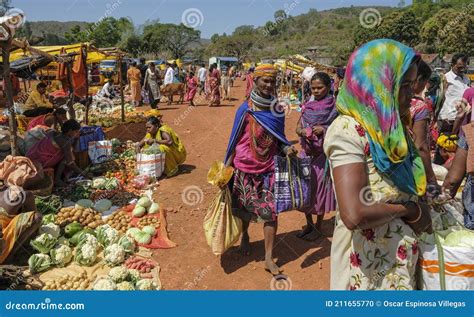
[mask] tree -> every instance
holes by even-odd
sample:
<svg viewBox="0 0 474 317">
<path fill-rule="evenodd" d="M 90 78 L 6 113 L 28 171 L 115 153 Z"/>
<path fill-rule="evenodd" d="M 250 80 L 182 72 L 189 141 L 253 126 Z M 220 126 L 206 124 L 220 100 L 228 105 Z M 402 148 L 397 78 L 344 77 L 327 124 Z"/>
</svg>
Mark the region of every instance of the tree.
<svg viewBox="0 0 474 317">
<path fill-rule="evenodd" d="M 89 35 L 86 31 L 81 29 L 82 28 L 78 25 L 74 25 L 70 30 L 70 31 L 65 33 L 65 37 L 68 42 L 71 43 L 78 43 L 87 42 L 91 39 Z"/>
<path fill-rule="evenodd" d="M 216 43 L 218 40 L 220 36 L 218 36 L 220 35 L 216 33 L 212 35 L 210 39 L 212 43 Z"/>
<path fill-rule="evenodd" d="M 90 38 L 97 47 L 111 47 L 117 45 L 121 39 L 122 34 L 121 31 L 119 21 L 112 17 L 108 17 L 93 24 L 89 27 L 88 33 L 90 34 Z"/>
<path fill-rule="evenodd" d="M 198 41 L 200 37 L 200 31 L 188 27 L 181 23 L 180 25 L 170 24 L 164 24 L 156 23 L 158 24 L 147 25 L 144 29 L 143 37 L 145 50 L 149 52 L 155 52 L 163 49 L 169 51 L 174 58 L 182 58 L 189 50 L 189 44 Z"/>
<path fill-rule="evenodd" d="M 420 24 L 415 14 L 412 10 L 403 10 L 394 12 L 385 17 L 380 27 L 379 33 L 380 37 L 388 38 L 393 39 L 400 42 L 413 47 L 419 43 Z"/>
<path fill-rule="evenodd" d="M 276 22 L 281 21 L 287 19 L 287 15 L 285 11 L 283 10 L 277 10 L 274 14 L 274 18 Z"/>
<path fill-rule="evenodd" d="M 250 35 L 254 33 L 255 31 L 255 29 L 253 25 L 243 25 L 238 27 L 234 30 L 233 35 Z"/>
<path fill-rule="evenodd" d="M 472 57 L 474 53 L 474 15 L 474 10 L 470 10 L 472 12 L 460 11 L 456 18 L 456 23 L 448 22 L 438 34 L 440 44 L 438 49 L 443 54 L 447 53 L 464 52 Z"/>
<path fill-rule="evenodd" d="M 138 35 L 132 34 L 123 41 L 120 46 L 121 49 L 133 55 L 134 57 L 138 57 L 142 52 L 143 43 L 141 38 Z"/>
<path fill-rule="evenodd" d="M 33 35 L 33 33 L 31 27 L 31 22 L 27 21 L 26 21 L 22 27 L 17 30 L 15 36 L 18 38 L 24 38 L 29 41 L 30 41 Z"/>
</svg>

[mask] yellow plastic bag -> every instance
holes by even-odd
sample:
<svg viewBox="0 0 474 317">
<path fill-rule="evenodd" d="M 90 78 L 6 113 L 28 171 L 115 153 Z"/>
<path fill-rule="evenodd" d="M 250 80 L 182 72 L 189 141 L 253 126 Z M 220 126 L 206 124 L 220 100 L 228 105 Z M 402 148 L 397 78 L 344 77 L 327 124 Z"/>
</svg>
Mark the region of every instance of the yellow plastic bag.
<svg viewBox="0 0 474 317">
<path fill-rule="evenodd" d="M 228 187 L 222 188 L 227 184 L 232 177 L 234 168 L 225 166 L 223 162 L 216 161 L 212 165 L 207 175 L 208 182 L 223 189 L 218 194 L 211 203 L 205 216 L 203 225 L 206 239 L 208 244 L 214 254 L 218 255 L 222 254 L 238 240 L 242 231 L 242 221 L 232 214 L 231 195 L 230 191 Z"/>
<path fill-rule="evenodd" d="M 207 176 L 207 179 L 209 183 L 215 186 L 221 187 L 225 185 L 229 182 L 232 177 L 233 173 L 233 168 L 231 167 L 226 167 L 223 162 L 219 161 L 215 161 L 211 166 Z"/>
<path fill-rule="evenodd" d="M 222 190 L 219 193 L 211 203 L 205 216 L 203 225 L 206 239 L 208 244 L 215 255 L 223 254 L 226 250 L 236 243 L 239 238 L 242 231 L 242 220 L 232 214 L 231 199 L 231 195 L 230 191 L 227 187 Z"/>
</svg>

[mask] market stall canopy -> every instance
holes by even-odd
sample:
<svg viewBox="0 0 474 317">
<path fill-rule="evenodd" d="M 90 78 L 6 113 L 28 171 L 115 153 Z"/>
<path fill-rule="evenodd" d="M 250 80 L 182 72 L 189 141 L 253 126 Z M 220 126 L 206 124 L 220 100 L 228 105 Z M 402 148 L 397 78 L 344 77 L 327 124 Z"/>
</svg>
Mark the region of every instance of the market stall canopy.
<svg viewBox="0 0 474 317">
<path fill-rule="evenodd" d="M 10 63 L 10 72 L 15 74 L 16 77 L 27 79 L 31 77 L 37 70 L 48 65 L 51 61 L 51 59 L 47 57 L 43 56 L 36 56 L 34 57 L 25 57 L 14 61 Z M 3 64 L 0 64 L 0 72 L 4 73 L 3 72 Z"/>
<path fill-rule="evenodd" d="M 80 50 L 83 45 L 87 45 L 89 47 L 89 43 L 79 43 L 77 44 L 68 45 L 48 46 L 32 46 L 32 48 L 36 49 L 48 54 L 53 55 L 60 55 L 63 47 L 67 54 L 72 53 L 80 53 Z M 116 59 L 116 55 L 107 55 L 115 50 L 112 48 L 105 50 L 99 50 L 101 49 L 93 50 L 89 49 L 87 56 L 87 64 L 97 63 L 105 59 Z M 11 52 L 10 57 L 10 62 L 13 62 L 17 60 L 22 59 L 26 57 L 36 56 L 36 54 L 32 54 L 29 50 L 18 49 Z"/>
</svg>

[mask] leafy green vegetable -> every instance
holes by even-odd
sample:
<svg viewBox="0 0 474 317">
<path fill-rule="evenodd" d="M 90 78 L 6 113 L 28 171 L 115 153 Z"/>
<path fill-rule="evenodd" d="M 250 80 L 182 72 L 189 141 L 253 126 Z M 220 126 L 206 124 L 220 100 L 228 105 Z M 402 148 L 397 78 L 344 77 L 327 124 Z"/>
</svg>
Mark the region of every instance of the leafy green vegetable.
<svg viewBox="0 0 474 317">
<path fill-rule="evenodd" d="M 42 224 L 45 225 L 50 223 L 54 223 L 56 218 L 56 215 L 54 214 L 46 214 L 48 215 L 44 215 L 42 219 Z"/>
<path fill-rule="evenodd" d="M 445 246 L 456 247 L 463 247 L 474 248 L 474 232 L 466 229 L 462 229 L 462 230 L 452 232 L 448 234 L 443 243 Z"/>
<path fill-rule="evenodd" d="M 148 211 L 149 214 L 154 214 L 159 213 L 160 209 L 160 207 L 158 203 L 153 202 L 149 208 Z"/>
<path fill-rule="evenodd" d="M 48 254 L 32 254 L 28 260 L 29 270 L 30 268 L 31 273 L 35 274 L 46 270 L 50 268 L 51 266 L 51 260 Z"/>
<path fill-rule="evenodd" d="M 152 239 L 151 235 L 149 233 L 142 231 L 140 231 L 136 233 L 134 239 L 135 237 L 135 241 L 140 244 L 144 244 L 145 245 L 150 243 Z"/>
<path fill-rule="evenodd" d="M 62 198 L 56 195 L 51 195 L 49 196 L 43 196 L 45 197 L 37 196 L 35 198 L 35 204 L 37 208 L 38 212 L 39 212 L 44 215 L 51 214 L 56 214 L 59 209 L 61 209 L 62 205 Z"/>
<path fill-rule="evenodd" d="M 48 254 L 51 249 L 53 248 L 56 243 L 57 239 L 52 236 L 52 235 L 47 233 L 43 233 L 30 242 L 31 246 L 36 250 L 41 253 L 46 254 Z"/>
<path fill-rule="evenodd" d="M 119 240 L 120 236 L 118 231 L 110 226 L 106 224 L 101 226 L 96 229 L 97 238 L 99 242 L 102 246 L 106 247 L 117 242 Z"/>
<path fill-rule="evenodd" d="M 60 244 L 51 250 L 50 254 L 52 263 L 59 266 L 59 267 L 63 267 L 67 265 L 72 259 L 73 256 L 71 248 L 66 245 Z"/>
<path fill-rule="evenodd" d="M 49 224 L 42 225 L 39 230 L 39 234 L 46 233 L 50 234 L 55 239 L 59 238 L 60 234 L 60 227 L 57 225 L 53 223 L 47 223 Z"/>
<path fill-rule="evenodd" d="M 144 196 L 145 197 L 142 197 L 138 200 L 137 205 L 137 206 L 141 206 L 145 208 L 146 209 L 148 209 L 152 204 L 152 202 L 148 197 Z"/>
<path fill-rule="evenodd" d="M 146 226 L 145 225 L 142 229 L 142 231 L 147 233 L 151 235 L 153 237 L 155 235 L 156 231 L 155 227 L 150 225 Z"/>
<path fill-rule="evenodd" d="M 78 232 L 69 240 L 70 242 L 73 246 L 77 246 L 86 236 L 88 234 L 95 236 L 95 232 L 91 229 L 89 228 L 85 228 L 85 229 L 79 232 Z"/>
<path fill-rule="evenodd" d="M 92 244 L 93 243 L 88 243 L 87 240 L 83 240 L 77 247 L 76 249 L 76 253 L 74 259 L 74 261 L 80 265 L 85 266 L 89 266 L 93 265 L 97 258 L 98 247 Z"/>
<path fill-rule="evenodd" d="M 125 251 L 125 252 L 130 254 L 134 252 L 135 248 L 135 243 L 133 239 L 125 235 L 124 235 L 119 239 L 118 244 L 122 246 Z"/>
<path fill-rule="evenodd" d="M 133 210 L 132 213 L 133 217 L 137 217 L 138 218 L 143 217 L 146 213 L 146 208 L 142 206 L 137 205 Z"/>
</svg>

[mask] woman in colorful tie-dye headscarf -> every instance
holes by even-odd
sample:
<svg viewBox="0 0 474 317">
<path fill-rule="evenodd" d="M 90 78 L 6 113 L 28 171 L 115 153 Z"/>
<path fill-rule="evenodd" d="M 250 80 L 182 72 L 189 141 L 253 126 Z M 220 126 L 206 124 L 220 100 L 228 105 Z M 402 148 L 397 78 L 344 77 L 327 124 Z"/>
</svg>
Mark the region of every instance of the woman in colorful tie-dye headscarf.
<svg viewBox="0 0 474 317">
<path fill-rule="evenodd" d="M 338 206 L 331 252 L 331 289 L 416 289 L 415 271 L 418 258 L 417 235 L 424 231 L 431 232 L 431 220 L 427 206 L 418 200 L 426 191 L 426 179 L 423 163 L 406 129 L 410 119 L 410 104 L 417 75 L 417 65 L 420 59 L 414 50 L 396 41 L 383 39 L 369 42 L 356 50 L 350 58 L 343 83 L 338 96 L 336 105 L 340 116 L 328 127 L 324 147 L 331 166 Z"/>
</svg>

